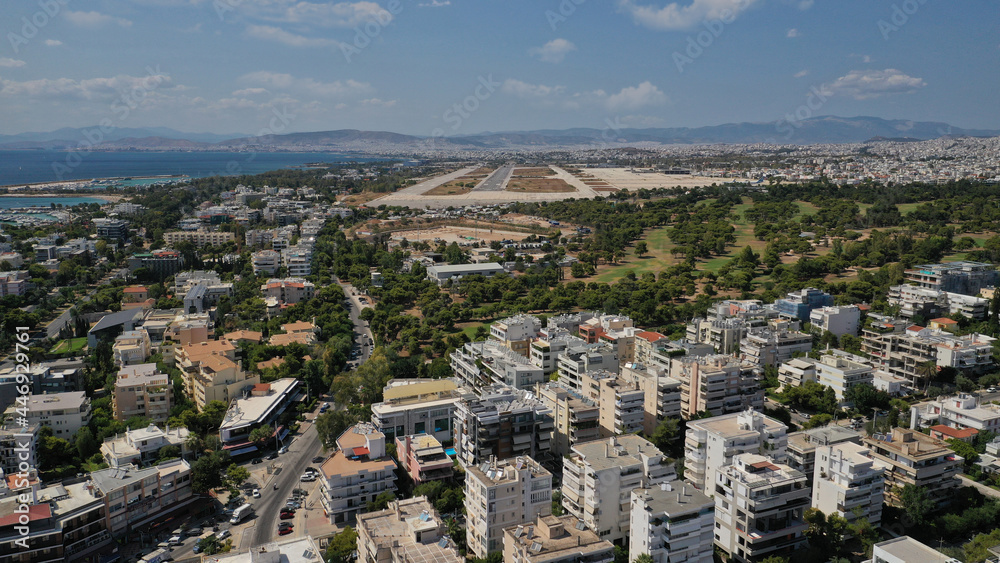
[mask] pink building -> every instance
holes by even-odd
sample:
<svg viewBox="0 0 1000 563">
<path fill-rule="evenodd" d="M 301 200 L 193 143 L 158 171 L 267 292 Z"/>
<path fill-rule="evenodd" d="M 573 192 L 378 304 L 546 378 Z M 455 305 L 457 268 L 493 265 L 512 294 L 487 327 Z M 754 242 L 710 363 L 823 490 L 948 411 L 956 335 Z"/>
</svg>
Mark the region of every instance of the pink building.
<svg viewBox="0 0 1000 563">
<path fill-rule="evenodd" d="M 451 479 L 453 475 L 453 461 L 446 454 L 441 444 L 434 436 L 425 434 L 401 436 L 396 438 L 397 457 L 416 485 L 429 481 Z"/>
</svg>

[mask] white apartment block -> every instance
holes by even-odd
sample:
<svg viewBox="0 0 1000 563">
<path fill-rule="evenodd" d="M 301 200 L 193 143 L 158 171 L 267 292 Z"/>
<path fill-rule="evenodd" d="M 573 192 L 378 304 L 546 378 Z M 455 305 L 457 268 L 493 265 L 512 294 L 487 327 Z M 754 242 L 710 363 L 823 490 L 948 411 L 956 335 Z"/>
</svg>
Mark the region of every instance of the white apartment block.
<svg viewBox="0 0 1000 563">
<path fill-rule="evenodd" d="M 337 451 L 319 466 L 320 478 L 321 505 L 331 524 L 341 524 L 353 520 L 359 512 L 367 512 L 367 502 L 374 501 L 381 492 L 396 492 L 395 477 L 396 463 L 385 452 L 385 436 L 369 423 L 358 423 L 345 431 L 336 441 Z"/>
<path fill-rule="evenodd" d="M 730 555 L 730 560 L 742 563 L 760 560 L 770 556 L 793 558 L 796 550 L 805 547 L 807 540 L 805 532 L 809 525 L 803 520 L 803 514 L 811 505 L 810 479 L 804 474 L 785 465 L 774 462 L 766 456 L 754 454 L 741 454 L 734 457 L 732 464 L 722 468 L 716 476 L 715 485 L 716 518 L 715 544 Z"/>
<path fill-rule="evenodd" d="M 387 440 L 392 441 L 397 437 L 425 433 L 434 437 L 441 442 L 453 440 L 452 421 L 457 405 L 468 393 L 459 387 L 453 379 L 430 380 L 426 379 L 394 379 L 389 381 L 383 392 L 383 402 L 372 405 L 372 422 L 378 430 L 385 434 Z"/>
<path fill-rule="evenodd" d="M 759 386 L 755 367 L 732 356 L 722 354 L 709 356 L 686 356 L 672 359 L 669 376 L 680 382 L 680 397 L 681 415 L 687 418 L 692 418 L 705 411 L 718 415 L 740 412 L 747 408 L 763 408 L 763 392 Z"/>
<path fill-rule="evenodd" d="M 40 426 L 48 426 L 52 428 L 54 436 L 69 439 L 81 428 L 88 425 L 91 413 L 91 403 L 84 391 L 74 392 L 53 393 L 40 395 L 28 395 L 25 404 L 18 400 L 6 410 L 5 417 L 11 418 L 24 416 L 30 424 L 36 424 Z"/>
<path fill-rule="evenodd" d="M 908 285 L 890 286 L 888 291 L 887 300 L 890 305 L 900 306 L 899 313 L 902 318 L 909 319 L 917 315 L 930 319 L 934 317 L 947 316 L 958 314 L 971 319 L 977 320 L 985 318 L 989 310 L 989 301 L 985 298 Z"/>
<path fill-rule="evenodd" d="M 738 348 L 748 329 L 747 322 L 741 318 L 726 318 L 716 319 L 696 318 L 687 325 L 686 338 L 689 342 L 693 342 L 711 345 L 717 353 L 726 354 L 734 353 Z"/>
<path fill-rule="evenodd" d="M 235 235 L 231 232 L 200 230 L 194 231 L 174 231 L 163 233 L 164 242 L 169 246 L 173 246 L 182 241 L 188 241 L 199 247 L 207 245 L 221 245 L 226 243 L 235 241 Z"/>
<path fill-rule="evenodd" d="M 961 393 L 954 396 L 942 397 L 938 399 L 912 406 L 911 411 L 911 428 L 940 424 L 959 429 L 971 428 L 983 432 L 1000 432 L 1000 406 L 992 404 L 980 404 L 978 397 L 970 394 Z"/>
<path fill-rule="evenodd" d="M 925 363 L 934 362 L 938 368 L 951 367 L 965 373 L 976 374 L 984 373 L 993 367 L 992 352 L 995 338 L 976 333 L 958 337 L 942 330 L 909 325 L 903 320 L 878 317 L 862 334 L 862 351 L 871 357 L 876 366 L 894 376 L 906 379 L 913 386 L 923 386 L 926 376 L 921 370 Z"/>
<path fill-rule="evenodd" d="M 618 353 L 609 345 L 604 343 L 584 344 L 571 346 L 559 354 L 557 361 L 557 369 L 559 376 L 559 380 L 564 382 L 569 387 L 585 395 L 581 375 L 602 370 L 611 373 L 617 373 L 619 369 L 619 360 Z"/>
<path fill-rule="evenodd" d="M 815 466 L 817 448 L 821 446 L 834 446 L 846 442 L 861 443 L 861 434 L 853 430 L 836 425 L 829 425 L 821 427 L 791 433 L 787 435 L 787 456 L 786 461 L 787 465 L 808 475 L 813 475 Z"/>
<path fill-rule="evenodd" d="M 651 488 L 666 482 L 676 480 L 676 471 L 663 453 L 651 443 L 636 435 L 626 435 L 575 445 L 569 456 L 563 458 L 563 481 L 562 490 L 563 506 L 567 511 L 581 520 L 602 539 L 609 541 L 623 540 L 629 536 L 631 507 L 631 492 L 638 488 Z"/>
<path fill-rule="evenodd" d="M 315 285 L 303 278 L 293 277 L 281 279 L 270 279 L 260 288 L 264 299 L 272 298 L 283 304 L 295 304 L 312 299 L 315 295 Z"/>
<path fill-rule="evenodd" d="M 869 452 L 868 447 L 850 442 L 845 442 L 831 446 L 820 446 L 816 448 L 815 467 L 813 476 L 812 507 L 821 511 L 828 516 L 835 513 L 851 521 L 860 518 L 866 518 L 873 526 L 878 527 L 881 521 L 884 486 L 884 469 L 875 463 Z"/>
<path fill-rule="evenodd" d="M 779 390 L 783 390 L 786 387 L 800 387 L 809 382 L 815 382 L 817 379 L 816 366 L 817 360 L 807 357 L 799 357 L 780 364 L 778 368 L 778 378 L 780 385 Z"/>
<path fill-rule="evenodd" d="M 768 328 L 751 329 L 740 342 L 740 357 L 742 361 L 761 368 L 768 366 L 776 365 L 789 360 L 797 353 L 806 354 L 812 350 L 812 335 L 788 329 L 781 323 L 772 322 Z"/>
<path fill-rule="evenodd" d="M 151 341 L 147 332 L 141 328 L 137 330 L 127 331 L 116 337 L 112 348 L 113 356 L 116 366 L 121 367 L 135 365 L 143 363 L 149 356 L 151 352 Z"/>
<path fill-rule="evenodd" d="M 264 274 L 271 275 L 275 275 L 282 264 L 280 253 L 272 250 L 262 250 L 253 253 L 251 258 L 253 270 L 255 275 L 260 275 Z"/>
<path fill-rule="evenodd" d="M 559 357 L 568 347 L 584 345 L 583 339 L 572 335 L 564 329 L 550 327 L 539 338 L 531 342 L 529 346 L 529 357 L 532 364 L 543 369 L 545 376 L 557 371 Z"/>
<path fill-rule="evenodd" d="M 742 412 L 688 422 L 685 437 L 685 478 L 711 497 L 716 474 L 724 467 L 732 463 L 735 455 L 745 453 L 764 454 L 777 463 L 784 463 L 786 458 L 787 442 L 786 427 L 783 423 L 751 409 Z"/>
<path fill-rule="evenodd" d="M 486 386 L 498 384 L 529 390 L 534 388 L 535 384 L 545 382 L 547 378 L 541 368 L 533 364 L 525 357 L 495 340 L 466 343 L 463 347 L 454 351 L 450 357 L 450 364 L 456 376 L 462 384 L 474 389 L 480 389 Z"/>
<path fill-rule="evenodd" d="M 665 375 L 663 369 L 653 369 L 640 364 L 632 363 L 623 365 L 619 377 L 623 380 L 637 387 L 642 391 L 644 398 L 644 414 L 643 429 L 646 434 L 651 435 L 660 421 L 666 418 L 679 418 L 681 414 L 681 381 Z"/>
<path fill-rule="evenodd" d="M 960 560 L 948 556 L 908 536 L 901 536 L 878 543 L 873 546 L 872 559 L 864 563 L 960 563 Z"/>
<path fill-rule="evenodd" d="M 556 382 L 537 384 L 534 393 L 545 406 L 552 411 L 553 427 L 551 434 L 551 447 L 553 454 L 560 456 L 568 454 L 573 445 L 598 439 L 600 435 L 600 407 L 592 401 Z"/>
<path fill-rule="evenodd" d="M 902 506 L 897 491 L 908 485 L 923 486 L 930 497 L 940 506 L 952 502 L 953 490 L 961 485 L 957 477 L 965 460 L 949 448 L 948 443 L 913 430 L 896 428 L 889 434 L 874 434 L 863 439 L 863 444 L 869 447 L 871 456 L 885 468 L 885 496 L 886 502 L 895 506 Z"/>
<path fill-rule="evenodd" d="M 538 334 L 541 328 L 541 322 L 537 317 L 522 314 L 497 321 L 490 325 L 490 338 L 499 342 L 519 354 L 526 357 L 530 355 L 529 344 Z"/>
<path fill-rule="evenodd" d="M 547 406 L 530 392 L 506 386 L 498 385 L 481 389 L 480 397 L 470 394 L 457 403 L 454 416 L 454 445 L 459 463 L 464 467 L 479 464 L 493 457 L 500 459 L 522 456 L 528 456 L 540 461 L 546 461 L 551 454 L 551 436 L 553 428 L 552 412 Z"/>
<path fill-rule="evenodd" d="M 833 350 L 828 354 L 824 354 L 815 364 L 816 379 L 818 383 L 831 388 L 835 391 L 838 401 L 844 401 L 844 394 L 850 388 L 860 384 L 872 384 L 874 379 L 873 368 L 866 359 L 838 350 Z"/>
<path fill-rule="evenodd" d="M 655 487 L 636 489 L 631 492 L 629 547 L 629 560 L 634 561 L 641 553 L 650 555 L 654 563 L 713 563 L 713 532 L 715 520 L 715 504 L 713 500 L 683 481 L 672 481 Z"/>
<path fill-rule="evenodd" d="M 860 321 L 861 317 L 860 310 L 856 305 L 849 306 L 826 306 L 811 311 L 809 318 L 814 330 L 827 331 L 839 337 L 847 333 L 856 337 L 859 333 Z"/>
<path fill-rule="evenodd" d="M 116 435 L 112 438 L 106 438 L 101 447 L 101 454 L 110 467 L 115 468 L 132 464 L 140 467 L 153 463 L 159 459 L 159 450 L 164 447 L 169 446 L 177 447 L 182 456 L 188 453 L 186 443 L 190 433 L 185 427 L 171 428 L 167 426 L 165 431 L 156 426 L 151 424 L 145 428 L 127 430 L 122 436 Z"/>
<path fill-rule="evenodd" d="M 547 516 L 551 514 L 552 495 L 552 474 L 529 456 L 498 460 L 494 458 L 467 468 L 465 482 L 467 519 L 466 524 L 467 548 L 477 557 L 486 557 L 489 552 L 503 550 L 503 528 L 534 521 L 537 516 Z"/>
</svg>

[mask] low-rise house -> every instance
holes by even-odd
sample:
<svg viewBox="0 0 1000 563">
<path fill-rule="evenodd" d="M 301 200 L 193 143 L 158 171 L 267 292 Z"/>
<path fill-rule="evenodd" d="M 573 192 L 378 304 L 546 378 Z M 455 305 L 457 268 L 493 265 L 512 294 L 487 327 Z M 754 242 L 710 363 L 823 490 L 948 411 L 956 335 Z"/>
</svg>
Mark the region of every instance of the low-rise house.
<svg viewBox="0 0 1000 563">
<path fill-rule="evenodd" d="M 123 435 L 116 435 L 112 438 L 106 438 L 101 447 L 101 454 L 110 467 L 115 468 L 131 464 L 140 467 L 149 465 L 160 459 L 160 449 L 169 446 L 177 447 L 180 457 L 185 457 L 188 452 L 187 441 L 190 435 L 189 431 L 184 427 L 171 428 L 167 426 L 165 430 L 151 424 L 145 428 L 127 430 Z"/>
</svg>

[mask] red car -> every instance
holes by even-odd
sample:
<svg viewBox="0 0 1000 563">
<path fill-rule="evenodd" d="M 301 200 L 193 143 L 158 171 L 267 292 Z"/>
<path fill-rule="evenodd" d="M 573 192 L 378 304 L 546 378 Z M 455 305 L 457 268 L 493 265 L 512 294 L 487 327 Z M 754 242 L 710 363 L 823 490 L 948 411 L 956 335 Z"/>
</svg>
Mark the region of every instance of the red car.
<svg viewBox="0 0 1000 563">
<path fill-rule="evenodd" d="M 294 518 L 294 513 L 283 512 L 281 513 L 280 514 L 279 519 L 284 520 L 290 519 Z"/>
<path fill-rule="evenodd" d="M 278 535 L 281 536 L 289 534 L 293 532 L 293 528 L 287 528 L 278 531 Z"/>
</svg>

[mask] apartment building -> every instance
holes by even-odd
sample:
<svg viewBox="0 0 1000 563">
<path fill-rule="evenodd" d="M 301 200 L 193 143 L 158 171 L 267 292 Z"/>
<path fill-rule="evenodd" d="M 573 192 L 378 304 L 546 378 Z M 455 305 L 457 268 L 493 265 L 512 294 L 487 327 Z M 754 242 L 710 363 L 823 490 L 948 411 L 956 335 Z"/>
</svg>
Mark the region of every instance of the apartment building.
<svg viewBox="0 0 1000 563">
<path fill-rule="evenodd" d="M 631 494 L 629 546 L 629 560 L 634 561 L 641 553 L 650 555 L 654 563 L 686 562 L 691 563 L 713 563 L 713 532 L 715 520 L 715 501 L 683 481 L 671 481 L 655 487 L 635 489 Z"/>
<path fill-rule="evenodd" d="M 534 389 L 535 384 L 545 382 L 547 378 L 541 368 L 533 364 L 525 357 L 495 340 L 466 343 L 463 347 L 451 353 L 450 364 L 456 376 L 463 385 L 477 390 L 496 384 L 500 384 L 526 390 Z"/>
<path fill-rule="evenodd" d="M 515 563 L 610 563 L 614 561 L 614 545 L 605 540 L 601 540 L 595 533 L 583 527 L 577 518 L 568 515 L 563 517 L 549 516 L 540 517 L 526 525 L 518 525 L 503 529 L 503 561 Z"/>
<path fill-rule="evenodd" d="M 650 442 L 636 435 L 624 435 L 575 445 L 571 450 L 571 454 L 563 458 L 563 474 L 562 495 L 564 508 L 571 514 L 581 520 L 602 539 L 613 542 L 623 540 L 630 535 L 631 492 L 638 488 L 651 488 L 666 482 L 676 480 L 676 471 L 665 455 Z"/>
<path fill-rule="evenodd" d="M 829 332 L 839 337 L 848 334 L 856 337 L 859 333 L 861 316 L 860 308 L 855 305 L 849 306 L 827 306 L 814 309 L 810 312 L 808 319 L 814 330 L 821 332 Z"/>
<path fill-rule="evenodd" d="M 778 365 L 791 359 L 796 354 L 806 354 L 812 350 L 812 335 L 789 329 L 785 323 L 779 322 L 772 322 L 768 328 L 762 328 L 750 329 L 740 343 L 740 360 L 760 368 Z"/>
<path fill-rule="evenodd" d="M 198 247 L 209 245 L 222 245 L 228 242 L 235 242 L 235 236 L 233 232 L 213 231 L 200 229 L 193 231 L 175 231 L 165 232 L 163 235 L 164 242 L 168 245 L 173 246 L 180 242 L 185 241 L 190 242 Z"/>
<path fill-rule="evenodd" d="M 192 475 L 190 466 L 185 460 L 175 459 L 150 467 L 141 469 L 132 464 L 119 467 L 104 469 L 90 473 L 90 483 L 94 496 L 104 500 L 107 530 L 115 538 L 130 532 L 141 530 L 150 531 L 150 525 L 186 507 L 199 498 L 192 493 L 191 484 Z"/>
<path fill-rule="evenodd" d="M 457 403 L 454 415 L 454 441 L 459 463 L 466 467 L 480 464 L 491 457 L 505 459 L 521 456 L 528 456 L 540 461 L 546 461 L 550 455 L 553 422 L 551 410 L 530 392 L 506 386 L 498 385 L 482 389 L 480 397 L 468 396 Z"/>
<path fill-rule="evenodd" d="M 919 287 L 968 295 L 978 295 L 982 288 L 997 285 L 1000 280 L 1000 275 L 993 265 L 979 262 L 963 261 L 956 261 L 946 263 L 919 265 L 904 272 L 907 281 L 912 283 Z"/>
<path fill-rule="evenodd" d="M 443 442 L 452 440 L 453 436 L 452 420 L 458 404 L 465 396 L 472 398 L 471 394 L 459 386 L 454 379 L 429 380 L 425 379 L 391 379 L 383 391 L 383 402 L 372 405 L 372 422 L 377 429 L 385 434 L 387 439 L 393 440 L 398 436 L 418 434 L 428 434 Z"/>
<path fill-rule="evenodd" d="M 111 468 L 117 468 L 131 464 L 141 468 L 159 460 L 160 449 L 167 446 L 177 447 L 181 456 L 188 454 L 187 441 L 190 435 L 189 431 L 184 427 L 162 429 L 151 423 L 147 428 L 129 429 L 122 435 L 118 435 L 105 439 L 101 446 L 101 455 Z"/>
<path fill-rule="evenodd" d="M 23 471 L 27 468 L 38 468 L 38 434 L 41 426 L 34 424 L 29 424 L 23 427 L 11 420 L 0 425 L 0 468 L 7 477 Z"/>
<path fill-rule="evenodd" d="M 884 469 L 875 463 L 867 447 L 851 442 L 844 442 L 831 446 L 818 446 L 816 453 L 816 463 L 812 483 L 812 507 L 821 511 L 828 516 L 835 513 L 852 522 L 858 518 L 866 518 L 873 526 L 878 527 L 881 521 L 884 487 Z"/>
<path fill-rule="evenodd" d="M 312 299 L 315 295 L 315 285 L 312 283 L 302 278 L 287 278 L 283 279 L 270 279 L 260 287 L 264 300 L 270 298 L 275 299 L 281 304 L 291 305 Z"/>
<path fill-rule="evenodd" d="M 833 389 L 836 394 L 837 400 L 843 402 L 846 390 L 861 384 L 873 384 L 874 370 L 867 359 L 839 350 L 831 350 L 831 353 L 825 354 L 814 364 L 817 382 Z"/>
<path fill-rule="evenodd" d="M 18 488 L 17 494 L 0 499 L 0 563 L 57 562 L 72 560 L 93 560 L 102 554 L 111 552 L 113 540 L 107 529 L 105 505 L 100 498 L 95 497 L 87 483 L 63 484 L 58 483 L 43 489 L 35 479 L 30 487 Z M 32 500 L 25 513 L 17 513 L 23 503 L 22 493 Z M 20 528 L 27 527 L 28 535 L 22 535 Z"/>
<path fill-rule="evenodd" d="M 137 253 L 131 256 L 128 260 L 128 265 L 129 271 L 133 273 L 138 269 L 143 268 L 149 271 L 153 277 L 162 281 L 168 277 L 177 273 L 182 267 L 184 262 L 182 256 L 178 251 L 167 249 L 143 253 Z"/>
<path fill-rule="evenodd" d="M 541 328 L 541 322 L 537 317 L 521 314 L 497 321 L 490 325 L 490 338 L 502 344 L 522 356 L 526 357 L 530 355 L 529 346 L 532 340 L 536 338 Z"/>
<path fill-rule="evenodd" d="M 649 436 L 653 433 L 661 420 L 665 418 L 679 418 L 681 414 L 681 381 L 665 375 L 664 369 L 650 368 L 640 363 L 630 363 L 622 366 L 619 378 L 641 390 L 644 398 L 644 407 L 643 432 Z"/>
<path fill-rule="evenodd" d="M 250 433 L 259 428 L 267 428 L 278 441 L 283 440 L 290 430 L 284 425 L 294 418 L 295 412 L 289 410 L 302 396 L 302 381 L 291 378 L 282 378 L 266 384 L 255 384 L 232 401 L 219 428 L 219 437 L 225 450 L 233 457 L 244 455 L 248 456 L 258 451 L 258 446 L 250 440 Z"/>
<path fill-rule="evenodd" d="M 989 300 L 972 295 L 967 295 L 907 285 L 889 286 L 887 298 L 888 303 L 899 307 L 899 316 L 905 319 L 910 319 L 918 315 L 925 319 L 958 314 L 970 319 L 979 320 L 984 319 L 988 313 L 989 307 Z"/>
<path fill-rule="evenodd" d="M 539 338 L 531 342 L 529 346 L 529 358 L 532 364 L 542 369 L 546 376 L 557 371 L 559 357 L 567 348 L 581 346 L 586 344 L 581 338 L 572 335 L 564 329 L 557 327 L 549 327 L 543 331 Z"/>
<path fill-rule="evenodd" d="M 940 506 L 949 503 L 954 490 L 961 485 L 956 476 L 961 470 L 965 460 L 953 452 L 945 442 L 913 430 L 896 428 L 887 434 L 874 434 L 863 439 L 863 445 L 867 446 L 872 457 L 885 468 L 885 502 L 894 506 L 902 506 L 897 491 L 907 485 L 915 485 L 924 487 L 929 497 Z"/>
<path fill-rule="evenodd" d="M 539 516 L 551 515 L 552 491 L 552 474 L 528 455 L 501 460 L 492 458 L 482 463 L 467 468 L 465 483 L 467 516 L 466 531 L 468 550 L 477 557 L 486 557 L 488 553 L 503 549 L 503 528 L 527 523 Z"/>
<path fill-rule="evenodd" d="M 975 333 L 959 337 L 941 330 L 908 325 L 905 321 L 883 317 L 876 317 L 874 322 L 862 332 L 862 351 L 871 358 L 876 367 L 896 377 L 903 378 L 916 387 L 923 387 L 928 376 L 926 365 L 934 364 L 938 369 L 950 367 L 967 374 L 979 375 L 993 368 L 992 351 L 995 338 Z"/>
<path fill-rule="evenodd" d="M 241 395 L 243 390 L 260 383 L 259 375 L 245 372 L 238 360 L 238 348 L 226 340 L 217 340 L 177 347 L 175 351 L 175 365 L 181 370 L 187 392 L 199 409 L 203 409 L 206 404 L 214 400 L 219 400 L 228 404 L 231 400 Z"/>
<path fill-rule="evenodd" d="M 345 431 L 336 441 L 337 451 L 320 466 L 320 479 L 321 505 L 331 524 L 343 524 L 354 520 L 358 513 L 367 511 L 367 503 L 373 501 L 381 492 L 396 492 L 395 475 L 396 463 L 385 452 L 385 435 L 378 431 L 369 423 L 358 423 Z"/>
<path fill-rule="evenodd" d="M 20 401 L 9 407 L 5 413 L 5 418 L 25 417 L 29 424 L 52 427 L 54 436 L 69 439 L 81 428 L 88 425 L 91 413 L 91 405 L 90 400 L 83 391 L 73 392 L 55 393 L 39 395 L 29 395 L 25 404 Z"/>
<path fill-rule="evenodd" d="M 639 331 L 634 333 L 634 351 L 633 356 L 630 361 L 636 363 L 649 365 L 652 361 L 651 356 L 658 348 L 657 343 L 668 341 L 667 337 L 659 332 L 651 331 Z"/>
<path fill-rule="evenodd" d="M 803 321 L 809 321 L 811 311 L 822 307 L 833 306 L 834 302 L 833 297 L 829 294 L 815 288 L 806 288 L 799 291 L 789 292 L 785 298 L 776 300 L 773 307 L 782 315 L 789 318 L 793 318 Z"/>
<path fill-rule="evenodd" d="M 104 218 L 98 218 L 93 220 L 98 238 L 104 238 L 122 242 L 128 239 L 128 229 L 129 223 L 123 220 Z"/>
<path fill-rule="evenodd" d="M 404 469 L 412 480 L 415 486 L 427 482 L 435 480 L 450 480 L 453 476 L 453 463 L 438 440 L 433 436 L 426 434 L 399 436 L 395 440 L 397 456 Z"/>
<path fill-rule="evenodd" d="M 576 444 L 598 439 L 600 435 L 600 408 L 596 403 L 561 384 L 558 381 L 536 385 L 534 392 L 539 399 L 552 413 L 553 423 L 550 442 L 552 453 L 557 456 L 567 455 L 572 447 Z"/>
<path fill-rule="evenodd" d="M 583 386 L 582 375 L 593 372 L 602 371 L 615 374 L 619 372 L 619 357 L 617 352 L 609 345 L 605 343 L 587 343 L 568 347 L 557 358 L 557 369 L 559 376 L 559 380 L 564 382 L 567 386 L 586 396 L 587 394 Z"/>
<path fill-rule="evenodd" d="M 357 515 L 357 560 L 361 563 L 410 563 L 416 561 L 423 563 L 461 563 L 465 561 L 447 535 L 447 528 L 443 520 L 425 496 L 391 501 L 385 510 Z"/>
<path fill-rule="evenodd" d="M 599 421 L 601 437 L 607 437 L 625 434 L 631 434 L 644 431 L 645 413 L 645 399 L 644 390 L 636 385 L 606 372 L 598 372 L 581 375 L 586 390 L 595 384 L 599 387 Z"/>
<path fill-rule="evenodd" d="M 287 268 L 289 276 L 303 278 L 311 275 L 312 251 L 312 247 L 302 244 L 287 248 L 282 253 L 283 265 Z"/>
<path fill-rule="evenodd" d="M 116 337 L 112 349 L 114 362 L 119 367 L 128 366 L 142 363 L 148 358 L 151 352 L 151 343 L 149 335 L 142 329 L 123 332 L 120 336 Z"/>
<path fill-rule="evenodd" d="M 12 295 L 21 296 L 25 294 L 32 285 L 29 279 L 29 275 L 27 271 L 14 271 L 12 272 L 4 272 L 0 273 L 0 297 Z"/>
<path fill-rule="evenodd" d="M 799 387 L 809 382 L 817 382 L 817 377 L 816 360 L 809 357 L 794 358 L 779 365 L 777 374 L 780 385 L 779 390 L 783 390 L 787 387 Z"/>
<path fill-rule="evenodd" d="M 112 402 L 115 420 L 125 421 L 134 416 L 147 417 L 155 423 L 166 423 L 173 400 L 173 389 L 169 376 L 158 371 L 155 363 L 124 366 L 118 373 L 113 391 Z"/>
<path fill-rule="evenodd" d="M 265 249 L 253 253 L 251 257 L 251 261 L 254 272 L 254 274 L 259 276 L 265 274 L 270 275 L 274 275 L 282 265 L 280 252 Z"/>
<path fill-rule="evenodd" d="M 991 403 L 981 404 L 978 397 L 974 395 L 962 393 L 953 396 L 943 397 L 915 405 L 911 407 L 911 428 L 925 427 L 939 424 L 958 429 L 974 429 L 978 431 L 1000 432 L 1000 406 Z"/>
<path fill-rule="evenodd" d="M 247 246 L 255 247 L 256 246 L 265 247 L 270 246 L 276 231 L 273 229 L 248 229 L 245 234 L 245 242 Z"/>
<path fill-rule="evenodd" d="M 688 356 L 671 359 L 669 376 L 680 382 L 680 415 L 690 419 L 705 411 L 715 415 L 720 415 L 740 412 L 747 408 L 763 408 L 763 393 L 758 384 L 755 367 L 728 355 L 714 355 L 710 356 Z"/>
<path fill-rule="evenodd" d="M 808 475 L 813 475 L 815 466 L 817 448 L 824 446 L 834 446 L 848 442 L 856 444 L 861 444 L 861 434 L 851 429 L 835 425 L 830 425 L 787 434 L 787 465 Z"/>
<path fill-rule="evenodd" d="M 721 469 L 715 477 L 715 518 L 717 525 L 715 532 L 715 544 L 730 555 L 730 560 L 742 563 L 761 560 L 771 556 L 790 557 L 797 550 L 804 548 L 807 542 L 805 534 L 808 525 L 803 519 L 804 512 L 811 507 L 810 479 L 803 473 L 758 454 L 745 453 L 734 456 L 732 464 Z"/>
<path fill-rule="evenodd" d="M 731 464 L 736 455 L 746 453 L 766 455 L 776 463 L 785 463 L 787 444 L 786 426 L 781 422 L 750 409 L 741 412 L 688 422 L 685 437 L 685 479 L 709 495 L 713 494 L 712 485 L 716 480 L 716 475 L 724 467 Z"/>
<path fill-rule="evenodd" d="M 872 559 L 865 563 L 909 563 L 913 562 L 926 563 L 960 563 L 960 560 L 948 556 L 908 536 L 901 536 L 877 543 L 873 545 Z"/>
</svg>

